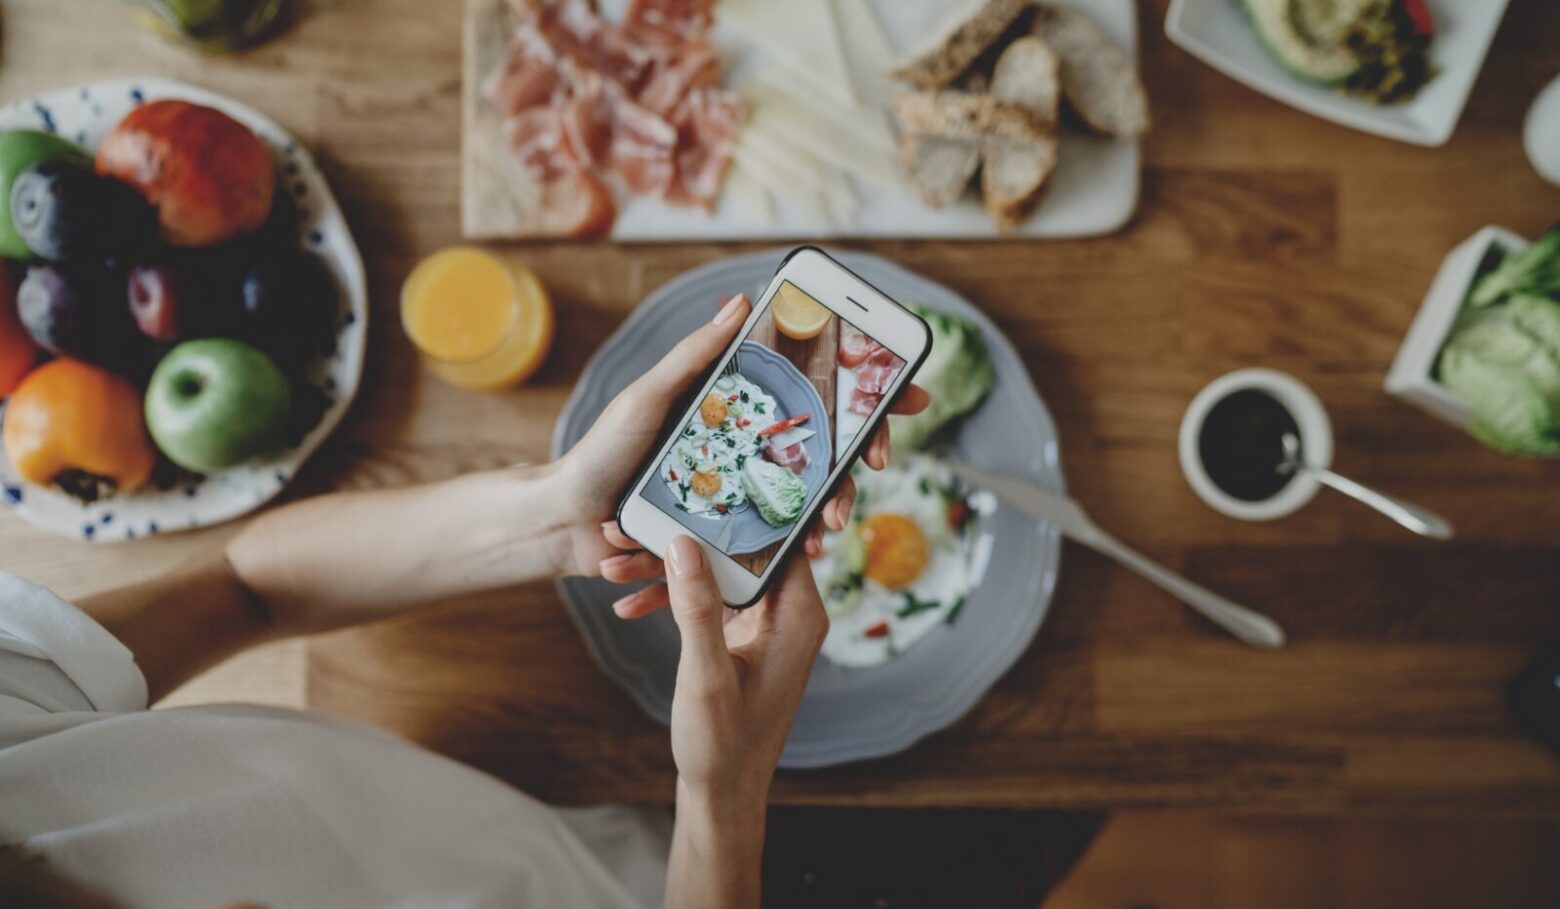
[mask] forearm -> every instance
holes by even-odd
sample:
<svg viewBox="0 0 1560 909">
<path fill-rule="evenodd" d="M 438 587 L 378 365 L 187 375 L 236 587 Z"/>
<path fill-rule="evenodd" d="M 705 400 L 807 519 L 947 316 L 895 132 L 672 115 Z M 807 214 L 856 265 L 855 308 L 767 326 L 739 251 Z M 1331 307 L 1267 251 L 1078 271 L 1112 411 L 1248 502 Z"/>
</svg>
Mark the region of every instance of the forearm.
<svg viewBox="0 0 1560 909">
<path fill-rule="evenodd" d="M 149 699 L 153 703 L 187 680 L 244 649 L 266 640 L 273 633 L 265 608 L 240 585 L 224 559 L 215 557 L 141 583 L 86 596 L 78 605 L 101 624 L 131 651 L 147 682 Z"/>
<path fill-rule="evenodd" d="M 559 499 L 559 484 L 550 481 L 551 465 L 472 474 L 449 481 L 399 489 L 330 495 L 297 503 L 259 517 L 231 542 L 226 553 L 238 578 L 266 606 L 280 634 L 307 634 L 371 621 L 433 602 L 555 576 L 566 562 L 572 517 Z"/>
<path fill-rule="evenodd" d="M 669 863 L 665 909 L 746 909 L 761 905 L 761 869 L 765 830 L 764 796 L 721 799 L 694 794 L 679 779 L 674 835 Z"/>
</svg>

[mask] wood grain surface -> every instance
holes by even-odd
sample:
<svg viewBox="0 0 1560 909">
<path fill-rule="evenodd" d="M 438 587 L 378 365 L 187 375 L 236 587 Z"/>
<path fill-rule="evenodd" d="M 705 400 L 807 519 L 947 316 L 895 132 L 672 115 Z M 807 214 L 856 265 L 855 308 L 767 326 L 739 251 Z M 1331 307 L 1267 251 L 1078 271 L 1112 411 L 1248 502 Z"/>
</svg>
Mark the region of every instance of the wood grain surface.
<svg viewBox="0 0 1560 909">
<path fill-rule="evenodd" d="M 1520 152 L 1521 117 L 1535 92 L 1560 69 L 1560 4 L 1514 0 L 1454 139 L 1440 150 L 1412 147 L 1344 130 L 1254 94 L 1190 58 L 1163 38 L 1164 0 L 1140 4 L 1145 77 L 1156 108 L 1139 214 L 1118 236 L 1074 243 L 875 243 L 865 246 L 951 286 L 981 306 L 1017 344 L 1057 420 L 1069 487 L 1105 528 L 1193 578 L 1272 615 L 1288 629 L 1294 646 L 1276 655 L 1244 649 L 1133 575 L 1070 545 L 1051 614 L 1031 649 L 967 718 L 902 755 L 868 764 L 780 777 L 777 800 L 850 804 L 1165 807 L 1277 813 L 1468 811 L 1560 815 L 1560 761 L 1521 737 L 1502 705 L 1505 682 L 1560 630 L 1560 463 L 1507 458 L 1381 393 L 1381 379 L 1442 255 L 1480 226 L 1494 222 L 1533 236 L 1560 213 L 1560 192 L 1536 178 Z M 310 144 L 339 195 L 368 261 L 374 314 L 366 385 L 345 425 L 302 473 L 292 494 L 393 485 L 546 456 L 554 418 L 588 355 L 646 293 L 686 269 L 753 246 L 548 244 L 513 247 L 554 292 L 559 318 L 556 349 L 529 387 L 497 396 L 457 392 L 421 372 L 395 317 L 398 286 L 418 256 L 459 239 L 460 4 L 397 0 L 314 3 L 290 35 L 245 56 L 207 59 L 135 29 L 113 0 L 11 0 L 0 33 L 0 99 L 87 80 L 142 72 L 184 78 L 256 105 Z M 596 669 L 550 586 L 537 586 L 311 642 L 307 696 L 315 707 L 386 725 L 553 801 L 670 800 L 674 773 L 665 733 Z M 1329 408 L 1338 439 L 1337 468 L 1449 515 L 1460 535 L 1448 546 L 1418 540 L 1334 494 L 1274 524 L 1238 523 L 1202 506 L 1181 477 L 1174 450 L 1179 417 L 1196 390 L 1224 371 L 1254 364 L 1287 370 L 1311 385 Z M 0 566 L 52 585 L 68 596 L 144 577 L 223 543 L 232 527 L 108 548 L 54 538 L 0 513 Z"/>
</svg>

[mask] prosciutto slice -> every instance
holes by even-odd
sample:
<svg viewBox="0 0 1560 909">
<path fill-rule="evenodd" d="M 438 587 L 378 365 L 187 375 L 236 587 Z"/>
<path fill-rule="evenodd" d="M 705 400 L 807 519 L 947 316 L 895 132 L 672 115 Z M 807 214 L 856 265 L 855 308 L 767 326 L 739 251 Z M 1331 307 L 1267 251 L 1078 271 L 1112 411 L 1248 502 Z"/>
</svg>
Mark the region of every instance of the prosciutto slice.
<svg viewBox="0 0 1560 909">
<path fill-rule="evenodd" d="M 771 441 L 763 447 L 763 454 L 766 459 L 789 469 L 798 476 L 810 465 L 810 459 L 803 442 L 798 442 L 784 448 L 778 447 Z"/>
<path fill-rule="evenodd" d="M 867 365 L 856 374 L 856 389 L 864 393 L 881 395 L 891 384 L 898 371 L 897 367 L 889 366 Z"/>
<path fill-rule="evenodd" d="M 847 407 L 852 413 L 867 416 L 873 413 L 881 401 L 883 396 L 877 393 L 863 391 L 860 387 L 852 388 L 851 396 Z"/>
<path fill-rule="evenodd" d="M 634 194 L 652 196 L 675 204 L 712 208 L 729 165 L 744 111 L 734 95 L 719 88 L 721 60 L 708 38 L 715 0 L 632 0 L 622 23 L 606 23 L 588 0 L 510 0 L 517 22 L 505 61 L 489 76 L 484 92 L 505 120 L 511 147 L 541 181 L 562 185 L 545 187 L 542 197 L 555 203 L 570 186 L 587 185 L 581 175 L 591 177 L 591 193 L 610 175 Z"/>
</svg>

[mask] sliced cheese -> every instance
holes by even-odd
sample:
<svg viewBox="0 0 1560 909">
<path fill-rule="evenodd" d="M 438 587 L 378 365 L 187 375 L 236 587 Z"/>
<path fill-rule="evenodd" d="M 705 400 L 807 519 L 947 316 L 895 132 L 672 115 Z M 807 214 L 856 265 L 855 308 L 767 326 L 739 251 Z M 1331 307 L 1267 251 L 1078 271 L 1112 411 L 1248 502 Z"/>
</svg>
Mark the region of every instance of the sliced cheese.
<svg viewBox="0 0 1560 909">
<path fill-rule="evenodd" d="M 774 67 L 757 67 L 738 90 L 755 106 L 777 104 L 801 109 L 827 125 L 828 129 L 839 134 L 842 140 L 873 148 L 891 156 L 898 153 L 886 108 L 854 104 L 842 104 L 828 97 L 798 95 L 796 86 L 788 82 L 783 74 Z"/>
<path fill-rule="evenodd" d="M 830 0 L 845 55 L 851 74 L 855 96 L 861 103 L 886 107 L 891 101 L 895 89 L 889 73 L 895 65 L 896 55 L 871 0 Z"/>
<path fill-rule="evenodd" d="M 853 105 L 857 100 L 851 85 L 851 79 L 828 0 L 725 0 L 718 11 L 718 21 L 783 67 L 792 78 L 808 86 L 813 93 L 827 96 L 844 105 Z"/>
<path fill-rule="evenodd" d="M 739 168 L 730 168 L 723 185 L 723 193 L 733 199 L 736 205 L 765 222 L 773 218 L 773 206 L 771 196 L 767 189 L 748 172 Z"/>
<path fill-rule="evenodd" d="M 779 449 L 784 449 L 813 437 L 816 433 L 813 429 L 803 426 L 794 426 L 788 429 L 770 436 L 768 440 Z"/>
<path fill-rule="evenodd" d="M 828 223 L 831 219 L 831 215 L 825 203 L 823 194 L 816 190 L 791 184 L 773 168 L 751 156 L 742 146 L 738 145 L 733 154 L 732 174 L 744 174 L 763 187 L 780 208 L 790 207 L 798 210 L 807 223 Z"/>
<path fill-rule="evenodd" d="M 770 104 L 759 108 L 746 127 L 767 143 L 779 145 L 796 153 L 806 153 L 846 173 L 887 190 L 903 189 L 903 184 L 895 159 L 874 149 L 850 147 L 818 121 L 782 104 Z"/>
</svg>

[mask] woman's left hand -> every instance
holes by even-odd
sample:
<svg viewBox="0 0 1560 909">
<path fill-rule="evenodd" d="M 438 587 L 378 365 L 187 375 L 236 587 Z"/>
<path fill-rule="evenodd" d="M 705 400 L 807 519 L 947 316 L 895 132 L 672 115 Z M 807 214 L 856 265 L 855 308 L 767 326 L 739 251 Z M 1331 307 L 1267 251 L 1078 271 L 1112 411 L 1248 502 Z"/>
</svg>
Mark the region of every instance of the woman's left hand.
<svg viewBox="0 0 1560 909">
<path fill-rule="evenodd" d="M 558 463 L 551 481 L 561 483 L 568 513 L 579 517 L 570 527 L 569 573 L 602 577 L 617 584 L 665 575 L 661 561 L 623 534 L 613 519 L 620 497 L 651 452 L 663 425 L 683 393 L 728 347 L 748 317 L 752 305 L 743 294 L 727 300 L 713 320 L 680 342 L 666 357 L 617 396 L 587 433 Z M 637 617 L 667 605 L 666 588 L 658 583 L 618 601 L 614 609 L 623 617 Z M 855 500 L 855 486 L 847 477 L 831 500 L 820 510 L 824 525 L 836 530 L 844 528 Z M 889 455 L 889 431 L 885 420 L 865 450 L 864 461 L 875 470 L 886 466 Z M 924 390 L 910 384 L 893 404 L 892 413 L 912 414 L 923 410 L 931 400 Z M 808 554 L 815 554 L 821 529 L 815 524 L 805 544 Z"/>
</svg>

